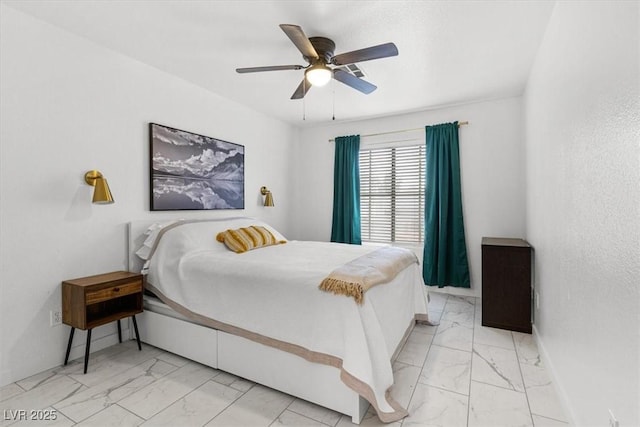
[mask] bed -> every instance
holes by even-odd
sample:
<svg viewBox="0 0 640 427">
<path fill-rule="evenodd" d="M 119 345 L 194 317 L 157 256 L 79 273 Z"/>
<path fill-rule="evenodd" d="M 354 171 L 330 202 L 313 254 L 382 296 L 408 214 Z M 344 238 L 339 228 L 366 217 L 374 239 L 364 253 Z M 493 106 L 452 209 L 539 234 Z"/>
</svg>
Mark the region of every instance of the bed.
<svg viewBox="0 0 640 427">
<path fill-rule="evenodd" d="M 207 365 L 245 378 L 350 416 L 353 422 L 359 424 L 371 403 L 383 423 L 402 419 L 408 412 L 389 396 L 393 378 L 391 364 L 417 321 L 428 323 L 427 296 L 417 261 L 398 271 L 391 281 L 368 288 L 361 302 L 352 296 L 321 291 L 318 286 L 330 273 L 380 250 L 377 246 L 346 245 L 323 242 L 288 241 L 269 225 L 253 218 L 229 218 L 220 220 L 162 221 L 137 221 L 129 223 L 129 270 L 147 273 L 146 288 L 156 295 L 145 297 L 145 312 L 139 316 L 140 336 L 147 343 Z M 287 242 L 258 248 L 237 255 L 215 239 L 219 232 L 250 226 L 264 227 L 279 241 Z"/>
</svg>

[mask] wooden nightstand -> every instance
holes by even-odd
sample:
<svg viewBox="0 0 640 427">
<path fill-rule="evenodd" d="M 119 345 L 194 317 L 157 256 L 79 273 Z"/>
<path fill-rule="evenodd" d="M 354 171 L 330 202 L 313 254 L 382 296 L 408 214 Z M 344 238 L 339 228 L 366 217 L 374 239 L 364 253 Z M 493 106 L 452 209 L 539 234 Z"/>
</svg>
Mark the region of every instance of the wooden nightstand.
<svg viewBox="0 0 640 427">
<path fill-rule="evenodd" d="M 71 328 L 64 364 L 67 365 L 74 334 L 76 328 L 87 330 L 87 335 L 84 365 L 84 371 L 86 375 L 90 350 L 91 332 L 93 328 L 117 320 L 119 342 L 122 342 L 120 319 L 128 317 L 132 318 L 139 350 L 141 350 L 141 346 L 135 314 L 142 313 L 143 279 L 141 274 L 122 271 L 108 273 L 70 280 L 62 281 L 62 322 L 72 327 Z"/>
</svg>

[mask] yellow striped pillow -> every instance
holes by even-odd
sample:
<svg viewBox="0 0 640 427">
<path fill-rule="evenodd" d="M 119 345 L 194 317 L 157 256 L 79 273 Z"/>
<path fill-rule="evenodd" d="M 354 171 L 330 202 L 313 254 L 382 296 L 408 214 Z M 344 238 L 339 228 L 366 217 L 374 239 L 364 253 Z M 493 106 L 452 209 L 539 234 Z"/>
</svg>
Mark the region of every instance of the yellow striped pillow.
<svg viewBox="0 0 640 427">
<path fill-rule="evenodd" d="M 278 241 L 275 237 L 269 230 L 262 226 L 250 226 L 245 228 L 231 229 L 218 233 L 216 240 L 225 244 L 227 248 L 237 253 L 242 253 L 256 248 L 278 244 L 286 243 L 286 240 L 282 240 Z"/>
</svg>

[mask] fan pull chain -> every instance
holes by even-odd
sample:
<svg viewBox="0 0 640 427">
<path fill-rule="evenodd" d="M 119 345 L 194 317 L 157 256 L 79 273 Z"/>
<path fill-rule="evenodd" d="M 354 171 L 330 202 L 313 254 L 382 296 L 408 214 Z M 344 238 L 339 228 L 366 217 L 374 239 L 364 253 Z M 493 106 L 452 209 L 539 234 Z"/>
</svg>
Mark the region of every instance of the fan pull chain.
<svg viewBox="0 0 640 427">
<path fill-rule="evenodd" d="M 333 78 L 331 82 L 332 92 L 332 103 L 333 101 L 332 110 L 332 120 L 335 121 L 335 84 L 333 80 Z"/>
</svg>

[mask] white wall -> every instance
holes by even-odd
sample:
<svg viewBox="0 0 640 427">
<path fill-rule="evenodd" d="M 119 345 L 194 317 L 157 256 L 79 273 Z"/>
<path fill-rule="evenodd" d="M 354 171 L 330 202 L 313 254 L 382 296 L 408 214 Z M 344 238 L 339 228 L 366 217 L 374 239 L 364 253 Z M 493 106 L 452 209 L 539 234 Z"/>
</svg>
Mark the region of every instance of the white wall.
<svg viewBox="0 0 640 427">
<path fill-rule="evenodd" d="M 639 21 L 639 2 L 559 2 L 556 6 L 529 80 L 525 95 L 527 182 L 527 237 L 536 249 L 537 290 L 540 294 L 540 310 L 536 312 L 536 327 L 539 340 L 575 425 L 584 426 L 608 426 L 608 409 L 612 410 L 622 426 L 640 426 L 640 358 L 639 345 L 640 323 L 640 196 Z"/>
<path fill-rule="evenodd" d="M 193 85 L 32 18 L 3 4 L 1 8 L 1 69 L 0 139 L 1 161 L 0 213 L 1 219 L 0 386 L 60 364 L 63 360 L 69 328 L 65 326 L 49 328 L 49 311 L 61 308 L 60 285 L 61 280 L 126 268 L 125 227 L 127 221 L 155 217 L 219 217 L 239 215 L 262 217 L 286 234 L 290 233 L 290 151 L 296 132 L 293 128 Z M 148 122 L 155 122 L 245 145 L 245 211 L 235 211 L 162 213 L 149 211 Z M 90 169 L 100 169 L 108 179 L 116 204 L 104 206 L 90 204 L 92 188 L 83 183 L 83 174 Z M 113 324 L 95 330 L 93 350 L 116 342 Z M 276 207 L 270 210 L 260 207 L 259 187 L 265 184 L 274 192 Z M 76 348 L 73 355 L 81 355 L 85 334 L 76 334 Z"/>
<path fill-rule="evenodd" d="M 332 216 L 334 143 L 327 141 L 337 136 L 356 134 L 367 134 L 417 128 L 427 125 L 456 121 L 469 121 L 470 125 L 460 127 L 460 153 L 466 235 L 471 276 L 471 291 L 445 287 L 445 292 L 481 296 L 481 240 L 483 236 L 525 237 L 524 152 L 522 125 L 522 99 L 517 97 L 375 119 L 325 125 L 301 130 L 300 139 L 295 145 L 294 186 L 293 201 L 293 212 L 295 220 L 294 237 L 298 239 L 328 241 L 330 237 Z M 418 132 L 418 142 L 424 143 L 424 132 Z M 406 133 L 395 135 L 402 140 L 408 137 Z"/>
</svg>

